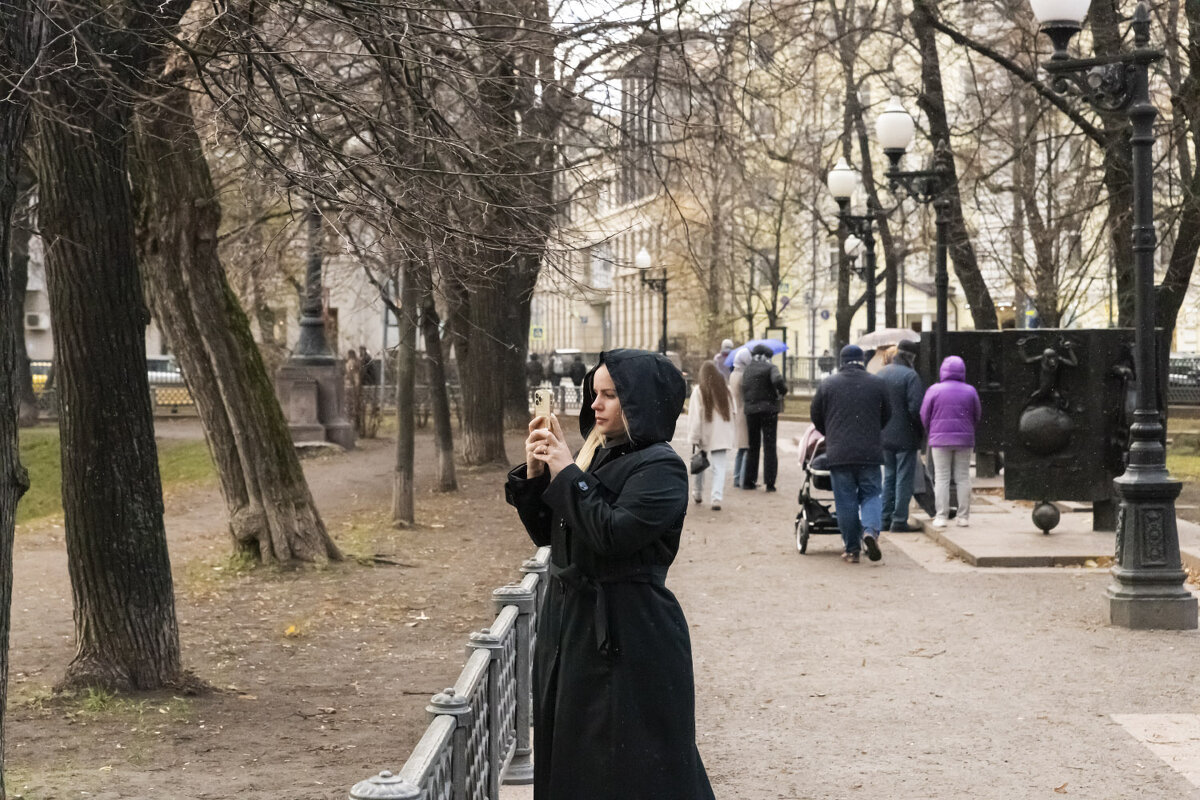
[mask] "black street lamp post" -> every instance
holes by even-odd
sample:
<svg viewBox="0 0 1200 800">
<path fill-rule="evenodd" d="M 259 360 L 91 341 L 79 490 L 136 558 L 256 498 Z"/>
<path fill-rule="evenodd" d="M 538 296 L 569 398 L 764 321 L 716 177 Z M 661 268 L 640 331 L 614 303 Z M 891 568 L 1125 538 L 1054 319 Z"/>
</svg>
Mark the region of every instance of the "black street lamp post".
<svg viewBox="0 0 1200 800">
<path fill-rule="evenodd" d="M 321 211 L 314 200 L 307 213 L 308 256 L 306 268 L 305 294 L 301 308 L 300 329 L 294 357 L 309 364 L 333 364 L 336 360 L 328 342 L 323 315 L 323 239 Z"/>
<path fill-rule="evenodd" d="M 1182 483 L 1171 479 L 1166 467 L 1165 434 L 1158 402 L 1158 365 L 1154 324 L 1154 254 L 1156 238 L 1153 220 L 1152 171 L 1153 124 L 1158 113 L 1149 95 L 1149 65 L 1163 57 L 1163 52 L 1149 47 L 1150 12 L 1145 1 L 1138 4 L 1133 20 L 1134 48 L 1132 52 L 1086 59 L 1072 59 L 1066 51 L 1087 12 L 1087 3 L 1076 0 L 1032 0 L 1033 10 L 1055 49 L 1050 60 L 1042 65 L 1055 92 L 1080 97 L 1102 112 L 1126 111 L 1132 124 L 1133 246 L 1135 278 L 1135 338 L 1136 404 L 1126 471 L 1113 482 L 1121 502 L 1118 515 L 1117 560 L 1107 595 L 1111 624 L 1138 629 L 1193 629 L 1197 627 L 1197 600 L 1182 586 L 1187 576 L 1181 564 L 1174 504 Z"/>
<path fill-rule="evenodd" d="M 664 267 L 662 277 L 649 277 L 648 272 L 651 266 L 651 258 L 648 251 L 643 246 L 635 256 L 635 266 L 640 272 L 642 284 L 661 295 L 662 306 L 661 315 L 661 335 L 659 345 L 659 351 L 665 355 L 668 349 L 667 338 L 668 307 L 667 303 L 668 293 L 666 268 Z"/>
<path fill-rule="evenodd" d="M 935 211 L 936 233 L 936 265 L 935 269 L 936 323 L 934 334 L 934 370 L 938 369 L 945 355 L 945 336 L 948 320 L 948 289 L 949 283 L 947 259 L 949 198 L 946 194 L 949 183 L 949 177 L 943 165 L 948 156 L 943 143 L 939 143 L 934 157 L 933 168 L 924 170 L 900 170 L 900 163 L 913 137 L 916 125 L 897 97 L 893 96 L 883 114 L 876 121 L 876 135 L 890 163 L 886 173 L 889 183 L 889 191 L 898 196 L 908 196 L 924 205 L 932 204 Z"/>
<path fill-rule="evenodd" d="M 865 298 L 868 333 L 876 330 L 876 271 L 875 240 L 873 234 L 875 214 L 870 212 L 864 215 L 851 214 L 850 204 L 852 195 L 859 182 L 859 174 L 847 163 L 845 158 L 841 158 L 828 175 L 827 184 L 830 191 L 838 205 L 838 213 L 839 223 L 844 226 L 848 234 L 862 242 L 865 252 L 863 279 L 866 285 Z"/>
</svg>

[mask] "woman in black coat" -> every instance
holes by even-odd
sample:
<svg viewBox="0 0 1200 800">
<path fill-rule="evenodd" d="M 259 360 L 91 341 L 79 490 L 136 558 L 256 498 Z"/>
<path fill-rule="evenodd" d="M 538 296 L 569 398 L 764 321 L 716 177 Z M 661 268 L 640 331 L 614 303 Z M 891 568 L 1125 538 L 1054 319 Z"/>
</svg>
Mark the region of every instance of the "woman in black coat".
<svg viewBox="0 0 1200 800">
<path fill-rule="evenodd" d="M 557 418 L 532 420 L 526 446 L 527 462 L 510 472 L 505 493 L 537 546 L 551 545 L 550 580 L 540 612 L 534 663 L 534 800 L 711 800 L 714 796 L 695 744 L 694 691 L 689 633 L 681 608 L 663 581 L 678 549 L 688 498 L 688 470 L 670 445 L 686 390 L 679 370 L 660 354 L 634 350 L 602 352 L 598 365 L 586 376 L 579 428 L 587 441 L 573 461 Z"/>
</svg>

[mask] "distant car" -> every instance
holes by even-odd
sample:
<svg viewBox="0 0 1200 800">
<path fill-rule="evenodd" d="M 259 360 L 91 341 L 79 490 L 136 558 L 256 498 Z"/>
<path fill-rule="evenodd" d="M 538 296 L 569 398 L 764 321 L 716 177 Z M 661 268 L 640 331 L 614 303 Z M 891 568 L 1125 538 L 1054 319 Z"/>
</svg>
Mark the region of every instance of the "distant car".
<svg viewBox="0 0 1200 800">
<path fill-rule="evenodd" d="M 1168 371 L 1168 384 L 1174 386 L 1200 386 L 1200 368 L 1194 365 L 1197 362 L 1182 362 L 1172 361 L 1169 366 Z"/>
<path fill-rule="evenodd" d="M 183 380 L 181 372 L 173 357 L 147 357 L 147 375 L 150 383 L 181 384 Z"/>
<path fill-rule="evenodd" d="M 193 405 L 193 400 L 184 382 L 182 374 L 173 356 L 147 357 L 147 375 L 151 388 L 152 396 L 156 405 L 165 406 Z"/>
<path fill-rule="evenodd" d="M 30 362 L 32 387 L 35 395 L 41 395 L 48 380 L 51 364 L 51 362 L 46 361 Z"/>
</svg>

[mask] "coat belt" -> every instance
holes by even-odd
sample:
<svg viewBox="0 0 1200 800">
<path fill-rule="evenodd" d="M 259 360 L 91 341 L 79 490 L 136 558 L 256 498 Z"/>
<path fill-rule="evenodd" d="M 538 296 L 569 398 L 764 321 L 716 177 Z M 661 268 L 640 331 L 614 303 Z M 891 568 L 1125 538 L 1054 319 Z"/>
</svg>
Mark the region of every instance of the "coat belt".
<svg viewBox="0 0 1200 800">
<path fill-rule="evenodd" d="M 598 575 L 585 574 L 576 563 L 563 567 L 550 562 L 549 575 L 558 579 L 567 591 L 587 591 L 595 594 L 594 613 L 594 624 L 597 650 L 604 655 L 615 655 L 619 652 L 611 640 L 607 609 L 607 600 L 604 588 L 605 584 L 622 583 L 642 583 L 664 586 L 668 567 L 655 565 L 634 567 L 626 570 L 616 570 Z"/>
</svg>

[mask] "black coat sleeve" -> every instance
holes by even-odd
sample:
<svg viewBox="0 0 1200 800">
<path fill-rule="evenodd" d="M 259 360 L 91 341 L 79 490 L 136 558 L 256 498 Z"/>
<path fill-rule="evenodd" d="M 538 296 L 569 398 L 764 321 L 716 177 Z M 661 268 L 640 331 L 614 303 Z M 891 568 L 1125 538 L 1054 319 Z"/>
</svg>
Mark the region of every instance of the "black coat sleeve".
<svg viewBox="0 0 1200 800">
<path fill-rule="evenodd" d="M 911 423 L 919 438 L 922 434 L 920 411 L 924 395 L 924 391 L 919 377 L 914 371 L 908 380 L 906 388 L 906 412 Z M 893 413 L 898 413 L 895 409 Z"/>
<path fill-rule="evenodd" d="M 779 397 L 783 397 L 787 395 L 788 391 L 786 382 L 783 377 L 780 371 L 776 366 L 772 364 L 771 369 L 771 381 L 775 390 Z"/>
<path fill-rule="evenodd" d="M 823 435 L 825 435 L 825 396 L 822 385 L 818 385 L 817 389 L 810 405 L 810 417 L 815 428 Z"/>
<path fill-rule="evenodd" d="M 548 471 L 532 479 L 527 478 L 526 473 L 527 466 L 523 464 L 510 471 L 505 487 L 506 502 L 515 507 L 533 543 L 539 547 L 551 545 L 551 532 L 552 510 L 542 499 L 542 495 L 550 481 Z"/>
<path fill-rule="evenodd" d="M 686 510 L 688 494 L 688 473 L 682 461 L 673 451 L 664 451 L 660 454 L 645 453 L 644 460 L 628 476 L 615 500 L 608 500 L 595 477 L 573 464 L 563 469 L 550 484 L 543 497 L 546 503 L 561 515 L 578 541 L 602 556 L 624 556 L 631 555 L 651 544 L 679 522 Z"/>
</svg>

